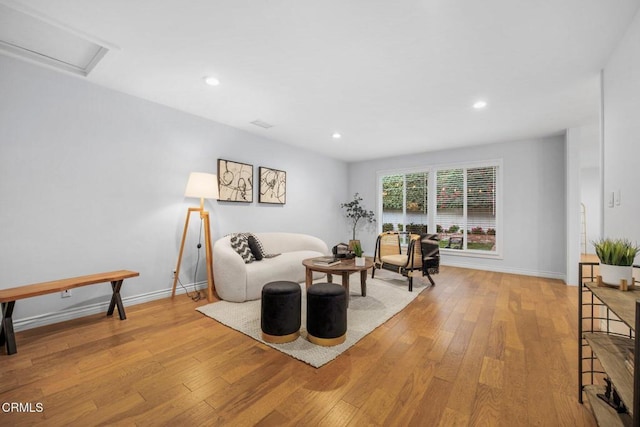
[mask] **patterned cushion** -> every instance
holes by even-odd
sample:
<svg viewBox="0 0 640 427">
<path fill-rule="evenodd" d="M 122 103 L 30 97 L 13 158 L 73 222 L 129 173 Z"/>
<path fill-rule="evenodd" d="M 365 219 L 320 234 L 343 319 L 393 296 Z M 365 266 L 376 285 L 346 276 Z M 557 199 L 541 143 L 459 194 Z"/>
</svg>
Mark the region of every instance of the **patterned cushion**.
<svg viewBox="0 0 640 427">
<path fill-rule="evenodd" d="M 260 261 L 264 258 L 262 246 L 259 240 L 252 234 L 248 234 L 247 238 L 250 249 L 256 261 Z"/>
<path fill-rule="evenodd" d="M 255 234 L 247 232 L 244 233 L 232 233 L 225 236 L 232 236 L 230 237 L 238 236 L 247 240 L 247 245 L 254 256 L 255 260 L 262 260 L 257 255 L 258 250 L 262 257 L 263 258 L 273 258 L 282 254 L 276 253 L 271 254 L 266 252 L 263 245 Z M 249 236 L 253 236 L 255 240 L 255 247 L 250 246 L 248 238 Z M 235 247 L 233 248 L 242 256 Z M 253 261 L 245 261 L 247 264 Z"/>
<path fill-rule="evenodd" d="M 244 233 L 242 234 L 246 235 L 248 239 L 252 238 L 255 247 L 255 251 L 259 252 L 260 258 L 261 259 L 265 257 L 268 255 L 264 249 L 263 245 L 262 244 L 255 234 L 251 233 Z M 253 254 L 256 255 L 256 259 L 258 259 L 257 253 Z M 252 251 L 254 251 L 254 247 L 250 247 L 252 248 Z M 250 245 L 251 246 L 251 240 L 250 242 L 249 241 Z"/>
<path fill-rule="evenodd" d="M 237 253 L 241 256 L 245 263 L 250 263 L 256 260 L 251 250 L 246 235 L 239 233 L 231 236 L 230 240 L 231 246 Z"/>
</svg>

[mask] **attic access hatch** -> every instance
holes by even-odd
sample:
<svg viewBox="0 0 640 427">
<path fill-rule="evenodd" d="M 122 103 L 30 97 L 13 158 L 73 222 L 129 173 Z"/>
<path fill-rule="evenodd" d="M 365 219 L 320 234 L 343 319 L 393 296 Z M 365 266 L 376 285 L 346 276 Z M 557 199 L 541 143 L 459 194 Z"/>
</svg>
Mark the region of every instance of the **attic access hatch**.
<svg viewBox="0 0 640 427">
<path fill-rule="evenodd" d="M 104 56 L 109 49 L 43 17 L 39 17 L 37 13 L 24 12 L 0 3 L 0 52 L 9 55 L 80 75 L 86 76 Z"/>
</svg>

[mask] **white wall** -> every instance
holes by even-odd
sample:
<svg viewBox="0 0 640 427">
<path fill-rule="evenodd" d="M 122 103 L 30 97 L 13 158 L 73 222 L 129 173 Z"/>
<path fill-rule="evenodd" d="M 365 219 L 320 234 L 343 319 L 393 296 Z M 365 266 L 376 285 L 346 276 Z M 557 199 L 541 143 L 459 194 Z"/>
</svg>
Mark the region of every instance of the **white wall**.
<svg viewBox="0 0 640 427">
<path fill-rule="evenodd" d="M 583 248 L 583 238 L 586 245 L 586 253 L 594 253 L 592 242 L 600 237 L 600 226 L 601 210 L 600 197 L 601 191 L 599 167 L 600 158 L 599 123 L 567 129 L 566 146 L 566 201 L 567 223 L 566 229 L 567 251 L 566 283 L 573 285 L 578 285 L 578 265 Z M 581 212 L 581 203 L 585 207 L 584 226 Z M 582 235 L 586 225 L 586 236 Z"/>
<path fill-rule="evenodd" d="M 635 18 L 621 41 L 611 56 L 604 69 L 604 199 L 604 235 L 608 237 L 628 239 L 640 243 L 640 199 L 638 169 L 640 161 L 640 14 L 636 14 Z M 620 193 L 620 204 L 610 208 L 606 202 L 611 192 Z"/>
<path fill-rule="evenodd" d="M 172 285 L 171 271 L 175 265 L 187 208 L 198 204 L 198 200 L 183 197 L 188 174 L 193 171 L 216 173 L 218 157 L 253 164 L 255 178 L 258 165 L 287 171 L 287 202 L 284 206 L 207 201 L 206 205 L 212 216 L 212 239 L 236 231 L 287 231 L 308 233 L 320 237 L 330 245 L 343 239 L 344 221 L 338 204 L 348 199 L 346 163 L 280 143 L 91 84 L 80 78 L 68 76 L 0 55 L 0 288 L 118 269 L 138 270 L 142 276 L 126 281 L 121 294 L 131 300 L 166 296 Z M 56 294 L 18 301 L 14 315 L 17 328 L 29 324 L 28 318 L 49 314 L 48 318 L 109 302 L 110 286 L 105 284 L 74 289 L 71 298 L 62 299 Z M 183 264 L 183 283 L 193 282 L 199 219 L 194 214 Z M 206 280 L 205 263 L 201 260 L 197 281 Z M 32 325 L 43 321 L 31 319 Z"/>
<path fill-rule="evenodd" d="M 368 209 L 374 209 L 376 205 L 376 171 L 485 160 L 503 159 L 503 225 L 504 241 L 503 259 L 487 259 L 449 255 L 443 255 L 442 264 L 564 279 L 566 274 L 565 145 L 564 135 L 532 140 L 495 144 L 353 163 L 349 167 L 349 186 L 351 194 L 360 192 Z M 374 251 L 376 231 L 361 231 L 359 235 L 366 250 Z"/>
<path fill-rule="evenodd" d="M 587 253 L 591 254 L 595 254 L 595 250 L 592 242 L 599 239 L 601 234 L 600 227 L 601 220 L 602 202 L 600 198 L 600 189 L 601 183 L 599 167 L 581 168 L 580 180 L 581 190 L 581 200 L 586 209 L 586 233 Z"/>
<path fill-rule="evenodd" d="M 580 199 L 586 210 L 586 253 L 595 254 L 595 252 L 592 242 L 600 238 L 601 234 L 602 211 L 601 188 L 601 170 L 600 166 L 601 156 L 600 131 L 600 124 L 597 123 L 573 129 L 579 133 L 580 141 Z"/>
<path fill-rule="evenodd" d="M 566 241 L 566 277 L 565 281 L 569 284 L 576 285 L 580 282 L 578 275 L 579 270 L 578 265 L 580 261 L 581 227 L 580 190 L 580 161 L 581 129 L 572 128 L 567 130 L 566 137 L 566 150 L 565 154 L 566 162 Z"/>
</svg>

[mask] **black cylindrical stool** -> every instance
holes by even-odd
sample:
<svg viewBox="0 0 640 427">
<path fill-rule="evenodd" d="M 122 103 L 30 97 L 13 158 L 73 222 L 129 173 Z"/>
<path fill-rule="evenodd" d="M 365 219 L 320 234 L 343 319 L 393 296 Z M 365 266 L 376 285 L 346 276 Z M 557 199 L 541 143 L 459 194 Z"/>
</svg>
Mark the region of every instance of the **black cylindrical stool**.
<svg viewBox="0 0 640 427">
<path fill-rule="evenodd" d="M 294 282 L 284 281 L 278 281 L 265 284 L 262 290 L 261 311 L 261 321 L 262 337 L 265 342 L 274 343 L 286 343 L 294 340 L 298 337 L 301 324 L 301 289 L 300 285 Z"/>
<path fill-rule="evenodd" d="M 345 288 L 341 285 L 330 283 L 317 283 L 308 288 L 307 293 L 307 321 L 306 323 L 309 341 L 315 344 L 323 346 L 331 346 L 341 344 L 346 340 L 347 320 L 347 296 Z"/>
</svg>

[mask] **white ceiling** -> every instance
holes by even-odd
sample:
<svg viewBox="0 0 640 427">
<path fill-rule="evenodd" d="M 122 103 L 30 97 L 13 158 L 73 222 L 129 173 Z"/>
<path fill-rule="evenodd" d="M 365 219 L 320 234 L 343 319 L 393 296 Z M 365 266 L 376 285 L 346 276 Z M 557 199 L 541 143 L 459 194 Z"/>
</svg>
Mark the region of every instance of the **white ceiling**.
<svg viewBox="0 0 640 427">
<path fill-rule="evenodd" d="M 287 143 L 349 161 L 557 134 L 567 128 L 598 122 L 599 72 L 636 13 L 640 0 L 209 0 L 0 0 L 6 4 L 35 12 L 115 48 L 110 51 L 85 79 L 91 82 Z M 214 75 L 222 82 L 217 88 L 204 85 L 203 76 Z M 490 103 L 486 109 L 478 112 L 470 106 L 480 97 Z M 274 125 L 266 130 L 249 123 L 258 119 Z M 331 139 L 333 132 L 341 132 L 342 140 Z"/>
</svg>

